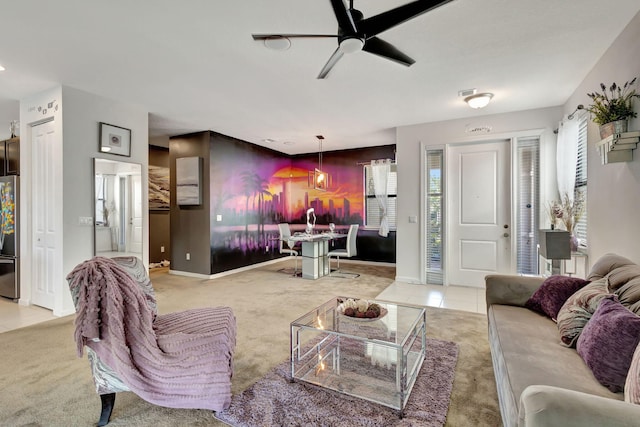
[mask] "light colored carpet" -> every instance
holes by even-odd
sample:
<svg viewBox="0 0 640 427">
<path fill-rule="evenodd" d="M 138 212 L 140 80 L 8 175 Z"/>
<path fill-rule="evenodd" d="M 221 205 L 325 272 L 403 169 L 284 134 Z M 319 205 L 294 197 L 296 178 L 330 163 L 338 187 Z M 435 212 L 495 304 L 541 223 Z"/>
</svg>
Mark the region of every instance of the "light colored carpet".
<svg viewBox="0 0 640 427">
<path fill-rule="evenodd" d="M 278 272 L 286 263 L 280 263 L 214 280 L 202 280 L 166 274 L 165 270 L 152 271 L 151 276 L 157 295 L 159 311 L 165 313 L 195 307 L 227 305 L 233 308 L 238 324 L 237 348 L 234 359 L 235 370 L 232 391 L 236 394 L 247 388 L 274 367 L 289 357 L 289 325 L 291 321 L 334 296 L 375 297 L 391 283 L 395 274 L 395 268 L 349 264 L 349 270 L 362 274 L 356 279 L 326 277 L 316 281 L 290 277 Z M 95 391 L 87 360 L 77 358 L 73 338 L 73 315 L 63 318 L 0 334 L 0 426 L 95 426 L 101 405 Z M 500 419 L 487 339 L 486 315 L 441 309 L 428 309 L 428 336 L 458 343 L 460 351 L 446 426 L 499 426 Z M 132 393 L 119 393 L 109 426 L 195 426 L 222 425 L 209 411 L 162 408 L 146 403 Z"/>
</svg>

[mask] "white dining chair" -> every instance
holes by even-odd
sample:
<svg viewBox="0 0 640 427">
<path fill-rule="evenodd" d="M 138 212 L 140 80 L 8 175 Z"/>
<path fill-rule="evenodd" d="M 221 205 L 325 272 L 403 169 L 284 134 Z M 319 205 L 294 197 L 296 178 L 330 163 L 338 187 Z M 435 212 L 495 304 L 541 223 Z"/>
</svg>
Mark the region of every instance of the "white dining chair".
<svg viewBox="0 0 640 427">
<path fill-rule="evenodd" d="M 359 226 L 358 224 L 352 224 L 349 228 L 346 244 L 344 249 L 336 249 L 328 252 L 329 261 L 329 265 L 330 275 L 332 274 L 331 267 L 331 258 L 334 257 L 337 259 L 337 267 L 335 272 L 342 274 L 349 274 L 350 277 L 358 277 L 360 274 L 350 273 L 344 273 L 340 271 L 340 257 L 346 258 L 350 258 L 357 255 L 356 239 Z"/>
<path fill-rule="evenodd" d="M 293 256 L 295 260 L 295 267 L 293 275 L 297 277 L 297 261 L 298 251 L 294 248 L 295 242 L 289 239 L 291 235 L 290 227 L 288 223 L 280 223 L 278 224 L 280 236 L 279 243 L 279 250 L 280 254 L 289 254 L 289 256 Z"/>
</svg>

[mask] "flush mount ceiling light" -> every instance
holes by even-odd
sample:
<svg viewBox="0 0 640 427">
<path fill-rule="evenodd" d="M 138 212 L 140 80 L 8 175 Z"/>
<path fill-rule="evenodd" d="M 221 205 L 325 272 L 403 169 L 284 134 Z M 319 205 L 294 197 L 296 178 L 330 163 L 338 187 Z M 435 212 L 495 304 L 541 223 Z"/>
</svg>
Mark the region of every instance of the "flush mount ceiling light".
<svg viewBox="0 0 640 427">
<path fill-rule="evenodd" d="M 365 43 L 363 39 L 355 37 L 350 37 L 340 41 L 339 46 L 340 50 L 344 53 L 353 53 L 359 51 L 363 49 Z"/>
<path fill-rule="evenodd" d="M 465 97 L 464 100 L 471 108 L 478 109 L 482 108 L 488 105 L 494 95 L 491 93 L 478 93 Z"/>
</svg>

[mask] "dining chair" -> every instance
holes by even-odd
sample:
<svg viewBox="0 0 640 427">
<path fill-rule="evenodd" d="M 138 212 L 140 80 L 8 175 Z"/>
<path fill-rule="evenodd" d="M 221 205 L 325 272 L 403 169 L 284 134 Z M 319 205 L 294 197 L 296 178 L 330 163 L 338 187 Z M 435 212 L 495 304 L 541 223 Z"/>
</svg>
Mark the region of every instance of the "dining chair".
<svg viewBox="0 0 640 427">
<path fill-rule="evenodd" d="M 279 250 L 280 254 L 288 254 L 294 257 L 295 261 L 295 267 L 293 275 L 298 276 L 297 265 L 298 250 L 294 249 L 296 242 L 290 240 L 291 234 L 290 227 L 288 223 L 280 223 L 278 224 L 280 236 L 279 243 Z"/>
<path fill-rule="evenodd" d="M 331 263 L 331 258 L 334 257 L 337 259 L 337 269 L 334 271 L 343 274 L 348 274 L 351 276 L 358 277 L 360 274 L 352 273 L 344 273 L 340 271 L 340 266 L 339 262 L 341 257 L 346 258 L 350 258 L 357 255 L 356 239 L 359 226 L 357 223 L 350 225 L 347 237 L 346 244 L 344 249 L 336 249 L 328 252 L 329 264 Z M 332 273 L 331 266 L 329 266 L 330 272 L 330 276 Z"/>
</svg>

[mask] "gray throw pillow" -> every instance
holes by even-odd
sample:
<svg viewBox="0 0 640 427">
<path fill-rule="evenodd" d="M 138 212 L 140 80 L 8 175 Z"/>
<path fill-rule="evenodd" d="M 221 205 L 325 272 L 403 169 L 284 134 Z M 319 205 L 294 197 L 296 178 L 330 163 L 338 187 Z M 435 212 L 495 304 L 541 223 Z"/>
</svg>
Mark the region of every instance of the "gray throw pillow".
<svg viewBox="0 0 640 427">
<path fill-rule="evenodd" d="M 585 326 L 597 308 L 601 300 L 608 295 L 612 295 L 608 289 L 608 279 L 606 277 L 592 282 L 576 292 L 569 297 L 558 313 L 557 320 L 557 324 L 560 335 L 561 343 L 568 347 L 574 347 L 579 336 Z"/>
</svg>

